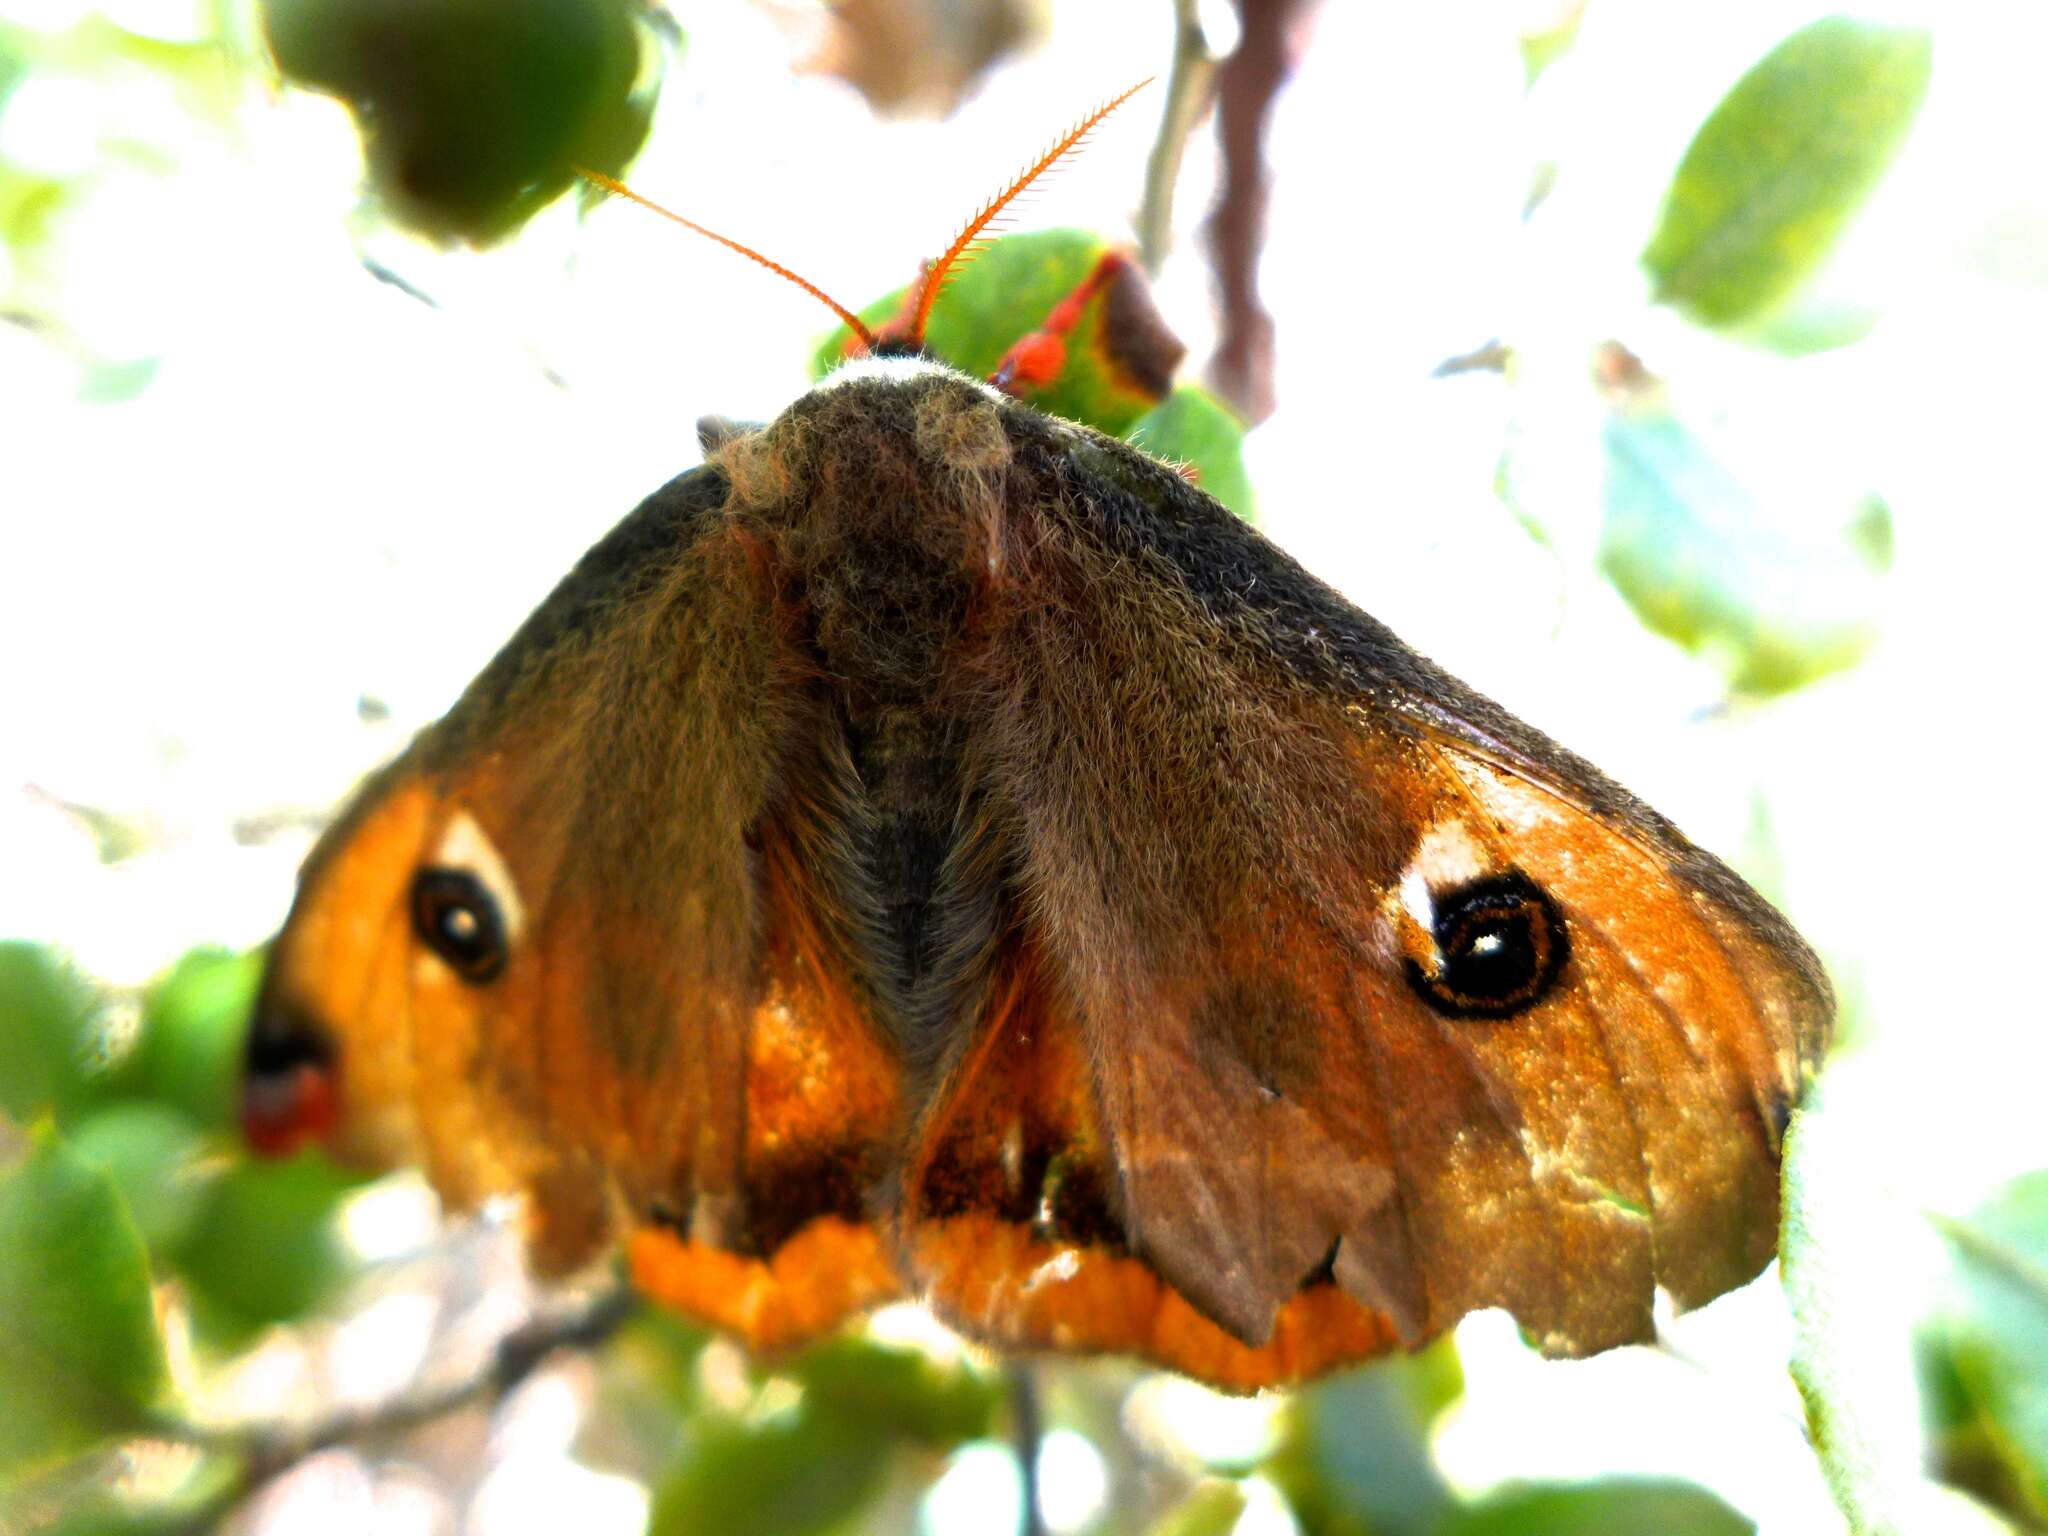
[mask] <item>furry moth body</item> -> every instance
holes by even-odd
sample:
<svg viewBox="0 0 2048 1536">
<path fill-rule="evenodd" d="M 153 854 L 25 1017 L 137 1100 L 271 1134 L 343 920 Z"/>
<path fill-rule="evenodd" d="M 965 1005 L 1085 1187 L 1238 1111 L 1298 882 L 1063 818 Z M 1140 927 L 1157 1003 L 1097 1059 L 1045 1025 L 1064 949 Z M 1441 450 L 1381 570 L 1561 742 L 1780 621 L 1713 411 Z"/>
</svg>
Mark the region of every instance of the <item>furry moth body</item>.
<svg viewBox="0 0 2048 1536">
<path fill-rule="evenodd" d="M 596 545 L 447 715 L 372 783 L 314 853 L 273 958 L 250 1047 L 249 1123 L 271 1145 L 315 1129 L 356 1157 L 421 1159 L 452 1206 L 523 1192 L 537 1258 L 561 1271 L 626 1238 L 648 1289 L 764 1348 L 796 1342 L 892 1295 L 920 1296 L 966 1333 L 1003 1348 L 1132 1351 L 1229 1387 L 1282 1383 L 1437 1334 L 1471 1309 L 1506 1306 L 1550 1353 L 1581 1354 L 1650 1336 L 1654 1288 L 1696 1305 L 1756 1275 L 1775 1250 L 1781 1136 L 1831 1026 L 1830 988 L 1808 947 L 1742 880 L 1597 771 L 1432 666 L 1165 465 L 929 362 L 851 365 L 760 430 L 736 430 Z"/>
</svg>

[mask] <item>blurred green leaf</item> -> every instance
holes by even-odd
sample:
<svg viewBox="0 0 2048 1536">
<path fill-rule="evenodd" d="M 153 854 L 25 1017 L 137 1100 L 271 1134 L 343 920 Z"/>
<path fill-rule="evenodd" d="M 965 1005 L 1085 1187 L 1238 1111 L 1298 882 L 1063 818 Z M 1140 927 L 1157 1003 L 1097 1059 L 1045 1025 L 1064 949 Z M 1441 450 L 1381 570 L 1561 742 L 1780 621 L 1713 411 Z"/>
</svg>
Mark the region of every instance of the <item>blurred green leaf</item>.
<svg viewBox="0 0 2048 1536">
<path fill-rule="evenodd" d="M 589 1465 L 646 1480 L 674 1457 L 688 1421 L 700 1408 L 698 1361 L 712 1334 L 662 1307 L 641 1307 L 598 1355 L 599 1370 L 594 1403 L 577 1436 L 576 1454 Z"/>
<path fill-rule="evenodd" d="M 288 79 L 348 102 L 363 135 L 371 182 L 392 217 L 429 238 L 487 243 L 507 236 L 572 184 L 578 165 L 617 175 L 641 146 L 652 120 L 660 43 L 639 0 L 263 0 L 264 23 L 279 66 Z"/>
<path fill-rule="evenodd" d="M 182 1244 L 168 1258 L 188 1284 L 195 1322 L 217 1347 L 238 1347 L 263 1326 L 302 1318 L 331 1296 L 349 1267 L 336 1223 L 340 1202 L 363 1182 L 363 1176 L 339 1168 L 315 1153 L 279 1162 L 241 1161 L 212 1182 Z"/>
<path fill-rule="evenodd" d="M 960 371 L 983 378 L 992 373 L 1018 337 L 1039 325 L 1054 306 L 1078 285 L 1108 246 L 1099 237 L 1080 229 L 1064 228 L 1003 236 L 963 267 L 934 306 L 926 334 L 927 349 Z M 846 356 L 853 334 L 842 325 L 818 345 L 811 362 L 812 377 L 822 377 Z M 908 287 L 896 289 L 856 311 L 868 326 L 879 328 L 898 316 Z"/>
<path fill-rule="evenodd" d="M 1234 1482 L 1215 1480 L 1203 1484 L 1147 1529 L 1146 1536 L 1230 1536 L 1245 1510 L 1247 1499 L 1240 1486 Z"/>
<path fill-rule="evenodd" d="M 71 188 L 62 180 L 0 163 L 0 239 L 17 261 L 31 255 L 49 239 L 64 204 L 71 195 Z"/>
<path fill-rule="evenodd" d="M 1226 405 L 1208 391 L 1194 386 L 1181 386 L 1154 408 L 1136 420 L 1125 435 L 1132 443 L 1159 458 L 1192 466 L 1197 484 L 1245 521 L 1255 520 L 1254 494 L 1243 464 L 1244 425 Z"/>
<path fill-rule="evenodd" d="M 107 1495 L 101 1494 L 88 1497 L 47 1525 L 34 1527 L 35 1536 L 179 1536 L 194 1529 L 192 1512 L 184 1508 L 130 1507 Z"/>
<path fill-rule="evenodd" d="M 1056 229 L 1001 237 L 965 266 L 946 287 L 929 317 L 926 349 L 960 371 L 976 378 L 991 377 L 1015 343 L 1043 325 L 1055 307 L 1082 284 L 1111 247 L 1097 236 L 1079 229 Z M 1025 396 L 1034 408 L 1120 436 L 1160 401 L 1160 392 L 1141 382 L 1147 369 L 1123 358 L 1171 342 L 1177 359 L 1179 349 L 1149 306 L 1141 275 L 1132 268 L 1123 280 L 1122 298 L 1145 307 L 1141 316 L 1114 327 L 1106 323 L 1111 303 L 1098 293 L 1067 337 L 1067 366 L 1053 382 Z M 811 361 L 813 377 L 821 377 L 845 357 L 852 334 L 842 327 L 820 344 Z M 901 288 L 859 311 L 864 322 L 877 329 L 899 315 L 905 291 Z"/>
<path fill-rule="evenodd" d="M 1569 53 L 1576 41 L 1583 21 L 1587 0 L 1554 0 L 1540 12 L 1526 6 L 1521 13 L 1526 19 L 1516 38 L 1524 66 L 1525 86 L 1530 88 L 1550 66 Z"/>
<path fill-rule="evenodd" d="M 1881 314 L 1874 304 L 1839 295 L 1809 294 L 1802 291 L 1740 330 L 1742 338 L 1786 357 L 1799 358 L 1850 345 L 1865 338 L 1875 327 Z"/>
<path fill-rule="evenodd" d="M 173 1250 L 185 1241 L 202 1209 L 207 1185 L 217 1168 L 202 1160 L 206 1138 L 190 1117 L 172 1106 L 148 1103 L 117 1103 L 82 1117 L 67 1134 L 67 1145 L 82 1161 L 108 1173 L 151 1252 Z"/>
<path fill-rule="evenodd" d="M 263 950 L 234 953 L 217 949 L 196 949 L 185 954 L 147 996 L 138 1037 L 114 1075 L 114 1086 L 126 1093 L 160 1100 L 176 1106 L 208 1131 L 233 1132 L 238 1123 L 242 1053 L 264 961 Z"/>
<path fill-rule="evenodd" d="M 1953 1273 L 1939 1304 L 1920 1337 L 1917 1350 L 1938 1465 L 1945 1476 L 2030 1526 L 2048 1525 L 2048 1351 L 2048 1170 L 2015 1179 L 1965 1220 L 1939 1222 L 1952 1250 Z"/>
<path fill-rule="evenodd" d="M 237 1492 L 241 1464 L 230 1457 L 205 1457 L 166 1485 L 137 1488 L 134 1463 L 118 1452 L 66 1464 L 50 1481 L 56 1487 L 36 1486 L 20 1501 L 32 1507 L 18 1526 L 6 1527 L 29 1536 L 189 1536 L 218 1527 L 220 1510 Z M 0 1523 L 12 1512 L 0 1503 Z"/>
<path fill-rule="evenodd" d="M 14 1474 L 139 1427 L 167 1384 L 165 1354 L 155 1320 L 147 1255 L 109 1174 L 91 1167 L 45 1132 L 21 1162 L 0 1177 L 0 1403 L 0 1476 Z"/>
<path fill-rule="evenodd" d="M 1301 1391 L 1290 1408 L 1285 1436 L 1279 1449 L 1262 1469 L 1286 1494 L 1304 1529 L 1314 1536 L 1396 1536 L 1433 1531 L 1451 1503 L 1451 1491 L 1434 1464 L 1429 1437 L 1436 1417 L 1463 1392 L 1463 1376 L 1452 1339 L 1444 1338 L 1416 1356 L 1391 1358 L 1358 1368 Z"/>
<path fill-rule="evenodd" d="M 779 1391 L 795 1390 L 793 1400 L 758 1423 L 704 1415 L 685 1421 L 683 1447 L 658 1482 L 649 1533 L 731 1532 L 778 1536 L 838 1530 L 869 1502 L 883 1481 L 897 1444 L 910 1443 L 929 1450 L 949 1448 L 986 1436 L 1005 1393 L 999 1377 L 967 1365 L 941 1365 L 923 1354 L 845 1335 L 812 1348 L 768 1375 Z"/>
<path fill-rule="evenodd" d="M 24 1125 L 43 1112 L 69 1113 L 87 1096 L 93 1075 L 89 1062 L 94 996 L 86 984 L 47 949 L 29 942 L 0 941 L 0 1109 Z"/>
<path fill-rule="evenodd" d="M 854 1334 L 828 1340 L 808 1350 L 785 1371 L 804 1387 L 808 1408 L 889 1437 L 910 1439 L 928 1446 L 947 1447 L 986 1435 L 1005 1392 L 1000 1378 L 964 1364 L 940 1365 L 918 1351 L 887 1346 Z"/>
<path fill-rule="evenodd" d="M 1451 1515 L 1438 1529 L 1440 1536 L 1751 1536 L 1757 1526 L 1705 1489 L 1681 1482 L 1628 1479 L 1614 1479 L 1577 1485 L 1534 1485 L 1507 1488 Z"/>
<path fill-rule="evenodd" d="M 141 72 L 177 87 L 185 106 L 217 104 L 232 88 L 228 58 L 218 39 L 173 41 L 132 31 L 87 8 L 71 6 L 70 13 L 81 18 L 71 25 L 50 29 L 47 24 L 23 26 L 0 18 L 0 99 L 29 74 L 62 75 L 92 79 L 96 84 L 136 82 Z"/>
<path fill-rule="evenodd" d="M 1808 1439 L 1835 1503 L 1856 1535 L 1927 1529 L 1922 1487 L 1923 1436 L 1909 1413 L 1896 1412 L 1902 1388 L 1910 1393 L 1895 1301 L 1873 1292 L 1864 1282 L 1871 1265 L 1886 1263 L 1886 1245 L 1875 1237 L 1870 1211 L 1858 1208 L 1854 1194 L 1867 1183 L 1868 1148 L 1853 1121 L 1831 1111 L 1833 1075 L 1824 1072 L 1808 1089 L 1787 1128 L 1783 1149 L 1780 1279 L 1792 1312 L 1793 1337 L 1787 1365 L 1802 1402 Z"/>
<path fill-rule="evenodd" d="M 1870 571 L 1881 573 L 1889 571 L 1895 555 L 1895 533 L 1890 507 L 1884 499 L 1874 494 L 1866 494 L 1858 504 L 1858 509 L 1845 529 L 1848 542 Z"/>
<path fill-rule="evenodd" d="M 1876 640 L 1877 575 L 1868 552 L 1874 547 L 1867 505 L 1831 539 L 1797 539 L 1746 484 L 1689 427 L 1661 406 L 1620 410 L 1606 424 L 1605 506 L 1598 559 L 1601 568 L 1646 627 L 1718 662 L 1736 692 L 1766 694 L 1787 691 L 1856 663 Z"/>
<path fill-rule="evenodd" d="M 1838 16 L 1817 21 L 1786 38 L 1736 84 L 1711 113 L 1685 152 L 1642 260 L 1657 297 L 1704 325 L 1726 328 L 1749 322 L 1785 300 L 1815 272 L 1899 150 L 1923 100 L 1931 71 L 1932 41 L 1924 30 L 1881 26 Z"/>
<path fill-rule="evenodd" d="M 831 1531 L 852 1518 L 879 1487 L 887 1464 L 887 1440 L 836 1415 L 802 1410 L 759 1426 L 724 1419 L 699 1420 L 688 1446 L 655 1490 L 647 1536 L 800 1536 Z"/>
<path fill-rule="evenodd" d="M 138 398 L 154 381 L 163 360 L 158 357 L 146 357 L 90 361 L 83 369 L 78 388 L 79 398 L 85 403 L 97 405 L 119 404 Z"/>
<path fill-rule="evenodd" d="M 15 28 L 0 25 L 0 108 L 4 106 L 14 88 L 28 73 L 31 66 L 25 47 Z"/>
</svg>

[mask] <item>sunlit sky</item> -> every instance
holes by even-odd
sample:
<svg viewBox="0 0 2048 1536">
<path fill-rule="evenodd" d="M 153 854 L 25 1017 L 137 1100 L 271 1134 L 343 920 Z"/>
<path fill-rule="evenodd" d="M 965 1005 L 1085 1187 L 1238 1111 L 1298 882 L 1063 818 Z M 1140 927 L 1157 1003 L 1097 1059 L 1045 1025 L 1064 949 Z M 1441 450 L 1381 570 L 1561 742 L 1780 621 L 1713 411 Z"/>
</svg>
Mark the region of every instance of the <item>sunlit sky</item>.
<svg viewBox="0 0 2048 1536">
<path fill-rule="evenodd" d="M 2038 464 L 2048 349 L 2048 108 L 2037 88 L 2048 12 L 2027 4 L 1935 4 L 1936 75 L 1920 125 L 1829 280 L 1886 311 L 1870 341 L 1796 363 L 1765 359 L 1650 307 L 1635 261 L 1670 173 L 1698 121 L 1749 62 L 1822 8 L 1747 0 L 1704 9 L 1594 0 L 1578 49 L 1525 96 L 1510 4 L 1364 6 L 1336 0 L 1277 112 L 1270 152 L 1279 172 L 1263 284 L 1280 329 L 1280 413 L 1247 443 L 1266 532 L 1429 655 L 1610 770 L 1719 852 L 1753 859 L 1760 801 L 1776 844 L 1777 895 L 1827 958 L 1868 1046 L 1830 1078 L 1826 1112 L 1810 1121 L 1846 1368 L 1860 1370 L 1891 1475 L 1911 1480 L 1905 1321 L 1934 1253 L 1920 1211 L 1963 1208 L 2000 1177 L 2044 1161 L 2039 1098 L 2048 1058 L 2032 888 L 2048 857 L 2035 795 L 2047 501 Z M 504 252 L 433 253 L 358 218 L 354 130 L 332 102 L 252 90 L 226 120 L 200 121 L 144 80 L 110 91 L 56 78 L 25 85 L 0 115 L 0 153 L 58 174 L 101 164 L 110 138 L 163 145 L 175 172 L 117 167 L 60 231 L 63 315 L 108 356 L 161 355 L 156 381 L 130 404 L 80 404 L 71 363 L 22 330 L 0 326 L 0 648 L 0 932 L 57 941 L 110 982 L 140 982 L 194 942 L 258 943 L 282 917 L 307 828 L 244 846 L 237 822 L 315 817 L 446 704 L 580 551 L 646 492 L 695 461 L 698 414 L 766 418 L 795 395 L 825 315 L 796 291 L 627 207 L 550 211 Z M 787 74 L 788 39 L 760 10 L 704 6 L 633 182 L 859 302 L 903 281 L 979 201 L 1082 110 L 1165 64 L 1167 5 L 1062 3 L 1043 50 L 992 77 L 950 122 L 877 124 L 848 89 Z M 1866 488 L 1890 502 L 1899 542 L 1879 648 L 1857 670 L 1774 704 L 1721 710 L 1718 673 L 1645 633 L 1591 568 L 1602 469 L 1589 346 L 1622 337 L 1797 517 L 1829 527 Z M 1676 1350 L 1545 1365 L 1494 1315 L 1460 1331 L 1471 1389 L 1441 1430 L 1442 1464 L 1462 1486 L 1630 1469 L 1693 1476 L 1778 1533 L 1840 1529 L 1800 1430 L 1784 1297 L 1769 1279 L 1670 1328 Z M 1155 91 L 1034 197 L 1019 222 L 1126 229 L 1159 106 Z M 1192 231 L 1212 187 L 1213 155 L 1197 141 L 1181 192 L 1182 245 L 1160 282 L 1162 306 L 1201 356 L 1210 297 Z M 1510 421 L 1552 551 L 1527 538 L 1492 489 Z M 105 809 L 146 829 L 148 851 L 110 866 L 59 800 Z M 1498 335 L 1518 348 L 1517 386 L 1490 375 L 1432 381 L 1432 366 Z M 77 0 L 0 0 L 0 16 L 55 27 L 86 10 Z M 163 36 L 199 26 L 181 5 L 100 7 Z M 1526 226 L 1520 214 L 1534 164 L 1560 162 L 1556 194 Z M 441 301 L 433 310 L 364 275 L 360 248 Z M 959 1484 L 927 1510 L 935 1531 L 975 1528 Z M 1289 1528 L 1277 1500 L 1247 1514 L 1247 1532 Z M 509 1497 L 488 1530 L 529 1529 Z M 390 706 L 382 724 L 357 718 L 363 695 Z"/>
</svg>

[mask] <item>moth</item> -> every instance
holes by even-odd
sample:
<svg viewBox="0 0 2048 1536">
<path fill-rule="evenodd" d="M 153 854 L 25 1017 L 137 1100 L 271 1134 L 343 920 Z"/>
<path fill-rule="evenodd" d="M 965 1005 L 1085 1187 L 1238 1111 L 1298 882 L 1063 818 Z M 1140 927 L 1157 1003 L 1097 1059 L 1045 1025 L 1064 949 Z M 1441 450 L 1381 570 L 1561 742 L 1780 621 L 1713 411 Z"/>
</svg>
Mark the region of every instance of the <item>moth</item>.
<svg viewBox="0 0 2048 1536">
<path fill-rule="evenodd" d="M 536 1265 L 566 1273 L 623 1243 L 646 1291 L 765 1350 L 792 1346 L 892 1297 L 919 1297 L 964 1333 L 1004 1350 L 1126 1351 L 1229 1389 L 1285 1384 L 1437 1335 L 1473 1309 L 1506 1307 L 1546 1353 L 1576 1356 L 1651 1337 L 1654 1289 L 1694 1306 L 1754 1277 L 1774 1253 L 1786 1122 L 1826 1045 L 1834 1005 L 1823 969 L 1790 925 L 1741 878 L 1600 772 L 1431 664 L 1163 462 L 915 354 L 925 319 L 969 227 L 899 327 L 867 349 L 761 429 L 722 429 L 704 462 L 655 492 L 582 559 L 446 715 L 368 784 L 313 851 L 271 960 L 247 1050 L 245 1123 L 259 1148 L 317 1137 L 358 1161 L 421 1160 L 451 1208 L 522 1193 Z"/>
</svg>

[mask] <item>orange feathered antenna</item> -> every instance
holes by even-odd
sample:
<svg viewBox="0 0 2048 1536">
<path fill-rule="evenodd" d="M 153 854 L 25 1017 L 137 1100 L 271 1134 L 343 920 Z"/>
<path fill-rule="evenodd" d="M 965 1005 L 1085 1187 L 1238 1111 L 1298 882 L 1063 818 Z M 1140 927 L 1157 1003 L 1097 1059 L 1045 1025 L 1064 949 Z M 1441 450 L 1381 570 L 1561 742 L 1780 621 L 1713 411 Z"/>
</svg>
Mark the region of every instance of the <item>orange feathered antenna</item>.
<svg viewBox="0 0 2048 1536">
<path fill-rule="evenodd" d="M 575 166 L 575 173 L 611 194 L 623 197 L 655 213 L 737 252 L 791 282 L 829 307 L 854 333 L 866 348 L 871 349 L 877 344 L 875 334 L 857 315 L 805 278 L 740 242 L 720 234 L 652 201 L 609 175 Z"/>
<path fill-rule="evenodd" d="M 967 224 L 946 251 L 926 268 L 913 321 L 903 342 L 913 349 L 921 348 L 930 311 L 943 287 L 983 245 L 977 243 L 1003 211 L 1042 175 L 1069 154 L 1075 151 L 1104 119 L 1152 81 L 1148 76 L 1089 113 L 986 205 Z M 873 344 L 856 321 L 855 328 L 869 346 Z"/>
<path fill-rule="evenodd" d="M 897 334 L 897 325 L 890 326 L 890 344 L 912 350 L 921 348 L 929 314 L 940 291 L 972 255 L 985 247 L 981 239 L 1008 206 L 1063 158 L 1078 149 L 1101 122 L 1152 80 L 1148 76 L 1088 114 L 974 216 L 944 253 L 926 266 L 913 319 L 906 334 Z M 881 344 L 876 334 L 859 316 L 803 277 L 737 240 L 724 236 L 641 195 L 610 175 L 581 167 L 572 167 L 578 175 L 609 193 L 620 196 L 728 248 L 788 280 L 826 305 L 853 333 L 864 351 L 873 352 Z"/>
</svg>

